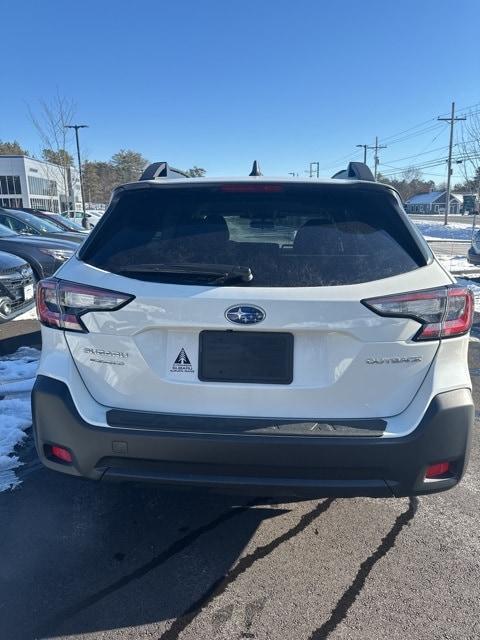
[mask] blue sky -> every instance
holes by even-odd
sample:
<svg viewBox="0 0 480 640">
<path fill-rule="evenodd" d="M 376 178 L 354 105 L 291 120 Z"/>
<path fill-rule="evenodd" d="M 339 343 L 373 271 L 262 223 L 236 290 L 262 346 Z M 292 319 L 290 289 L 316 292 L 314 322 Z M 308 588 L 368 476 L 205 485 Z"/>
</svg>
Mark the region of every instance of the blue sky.
<svg viewBox="0 0 480 640">
<path fill-rule="evenodd" d="M 480 103 L 480 3 L 476 0 L 377 0 L 330 2 L 318 0 L 216 0 L 146 3 L 121 0 L 43 1 L 7 2 L 2 11 L 4 26 L 0 42 L 3 73 L 0 106 L 0 139 L 17 139 L 32 152 L 39 153 L 40 141 L 28 117 L 27 104 L 35 110 L 40 99 L 48 99 L 57 91 L 77 101 L 77 120 L 91 126 L 82 133 L 82 143 L 89 159 L 107 159 L 120 148 L 139 149 L 149 160 L 166 160 L 177 167 L 204 166 L 210 175 L 246 174 L 253 159 L 258 159 L 265 175 L 286 175 L 290 170 L 302 174 L 310 161 L 318 161 L 327 176 L 349 156 L 360 158 L 357 143 L 373 143 L 376 134 L 390 146 L 380 157 L 389 166 L 405 166 L 411 162 L 398 159 L 448 144 L 446 124 L 397 143 L 395 134 L 429 120 L 419 131 L 437 123 L 431 119 L 448 110 L 453 98 L 460 108 Z M 421 156 L 422 161 L 443 156 L 444 150 Z M 429 169 L 441 180 L 442 168 Z"/>
</svg>

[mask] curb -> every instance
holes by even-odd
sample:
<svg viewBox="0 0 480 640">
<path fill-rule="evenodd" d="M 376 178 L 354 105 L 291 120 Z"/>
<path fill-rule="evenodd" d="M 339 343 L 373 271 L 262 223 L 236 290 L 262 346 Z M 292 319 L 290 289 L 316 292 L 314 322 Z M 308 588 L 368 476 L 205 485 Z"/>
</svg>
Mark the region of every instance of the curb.
<svg viewBox="0 0 480 640">
<path fill-rule="evenodd" d="M 41 349 L 41 339 L 40 326 L 37 320 L 16 320 L 0 325 L 0 357 L 14 353 L 19 348 L 23 346 L 29 346 Z"/>
</svg>

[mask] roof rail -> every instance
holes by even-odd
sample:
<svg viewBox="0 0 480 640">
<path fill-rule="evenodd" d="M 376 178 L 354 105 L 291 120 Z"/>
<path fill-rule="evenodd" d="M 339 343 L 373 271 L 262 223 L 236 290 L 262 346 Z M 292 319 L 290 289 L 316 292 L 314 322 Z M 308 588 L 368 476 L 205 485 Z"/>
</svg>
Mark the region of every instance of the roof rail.
<svg viewBox="0 0 480 640">
<path fill-rule="evenodd" d="M 169 166 L 167 162 L 156 162 L 149 165 L 143 172 L 138 181 L 150 180 L 154 180 L 158 178 L 174 178 L 172 179 L 189 177 L 186 173 L 182 172 L 182 171 Z"/>
<path fill-rule="evenodd" d="M 349 162 L 347 169 L 338 172 L 331 177 L 334 179 L 349 179 L 371 181 L 375 181 L 375 178 L 370 169 L 365 163 L 359 162 Z"/>
</svg>

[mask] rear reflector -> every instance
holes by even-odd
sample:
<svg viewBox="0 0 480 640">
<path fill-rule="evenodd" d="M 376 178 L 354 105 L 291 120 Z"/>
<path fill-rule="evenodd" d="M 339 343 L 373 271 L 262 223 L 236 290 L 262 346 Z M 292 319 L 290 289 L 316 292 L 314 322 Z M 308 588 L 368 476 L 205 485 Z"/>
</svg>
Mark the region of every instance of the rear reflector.
<svg viewBox="0 0 480 640">
<path fill-rule="evenodd" d="M 437 463 L 429 466 L 426 471 L 425 476 L 426 479 L 433 479 L 438 477 L 443 476 L 451 471 L 451 466 L 449 462 L 440 462 L 442 463 Z"/>
<path fill-rule="evenodd" d="M 361 302 L 380 316 L 410 318 L 423 325 L 413 338 L 417 341 L 432 340 L 463 335 L 469 331 L 473 322 L 474 303 L 473 296 L 469 288 L 456 285 L 451 285 L 446 287 L 364 300 Z"/>
<path fill-rule="evenodd" d="M 88 312 L 111 311 L 119 309 L 133 300 L 134 296 L 118 292 L 61 280 L 54 278 L 39 281 L 36 298 L 38 319 L 42 324 L 49 327 L 73 331 L 88 332 L 81 320 L 81 316 Z"/>
<path fill-rule="evenodd" d="M 55 458 L 61 461 L 69 464 L 73 462 L 73 457 L 70 451 L 67 449 L 58 445 L 51 445 L 50 450 L 51 457 Z"/>
</svg>

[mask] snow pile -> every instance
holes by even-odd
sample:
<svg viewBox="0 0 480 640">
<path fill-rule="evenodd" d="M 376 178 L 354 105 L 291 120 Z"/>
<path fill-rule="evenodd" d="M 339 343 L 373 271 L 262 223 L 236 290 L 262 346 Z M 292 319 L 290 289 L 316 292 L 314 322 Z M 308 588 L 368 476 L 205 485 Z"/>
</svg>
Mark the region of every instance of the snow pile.
<svg viewBox="0 0 480 640">
<path fill-rule="evenodd" d="M 28 347 L 21 347 L 14 354 L 0 358 L 0 492 L 20 484 L 13 470 L 21 464 L 14 453 L 14 449 L 25 437 L 25 431 L 31 424 L 30 393 L 34 382 L 40 356 L 40 352 L 36 349 Z"/>
<path fill-rule="evenodd" d="M 479 267 L 475 265 L 470 264 L 465 256 L 452 256 L 442 255 L 437 252 L 436 257 L 443 267 L 454 275 L 457 273 L 461 274 L 465 273 L 467 276 L 469 271 L 476 275 L 479 271 Z"/>
<path fill-rule="evenodd" d="M 436 238 L 440 238 L 456 240 L 471 240 L 472 232 L 472 224 L 451 223 L 446 226 L 440 221 L 432 221 L 431 222 L 413 221 L 423 235 L 427 238 L 432 240 Z"/>
</svg>

